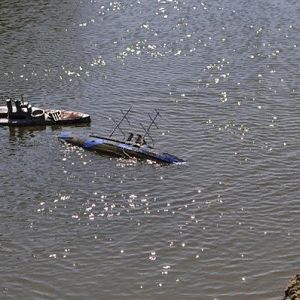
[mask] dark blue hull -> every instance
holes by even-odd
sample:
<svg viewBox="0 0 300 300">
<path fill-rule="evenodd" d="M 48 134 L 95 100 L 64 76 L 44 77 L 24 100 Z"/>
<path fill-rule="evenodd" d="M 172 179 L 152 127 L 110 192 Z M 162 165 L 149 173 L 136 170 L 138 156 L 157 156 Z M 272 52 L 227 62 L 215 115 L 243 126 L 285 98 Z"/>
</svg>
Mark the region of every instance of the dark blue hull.
<svg viewBox="0 0 300 300">
<path fill-rule="evenodd" d="M 80 137 L 74 136 L 70 133 L 64 132 L 59 135 L 59 139 L 66 142 L 86 149 L 95 151 L 99 153 L 114 156 L 126 158 L 130 158 L 135 157 L 139 159 L 150 160 L 162 163 L 172 164 L 177 163 L 183 163 L 183 160 L 173 155 L 163 152 L 159 152 L 151 147 L 145 146 L 140 146 L 135 144 L 127 143 L 123 141 L 116 140 L 103 137 Z"/>
</svg>

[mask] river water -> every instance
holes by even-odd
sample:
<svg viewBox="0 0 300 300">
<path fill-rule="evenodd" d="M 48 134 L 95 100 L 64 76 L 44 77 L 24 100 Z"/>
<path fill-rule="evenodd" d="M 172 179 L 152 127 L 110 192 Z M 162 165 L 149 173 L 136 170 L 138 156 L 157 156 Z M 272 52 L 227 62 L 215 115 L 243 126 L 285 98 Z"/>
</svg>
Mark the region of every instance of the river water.
<svg viewBox="0 0 300 300">
<path fill-rule="evenodd" d="M 77 0 L 1 0 L 0 7 L 0 96 L 18 96 L 22 94 L 36 106 L 77 110 L 89 113 L 92 119 L 91 127 L 0 129 L 0 299 L 276 299 L 280 299 L 289 277 L 299 271 L 300 233 L 300 89 L 300 2 L 296 0 L 251 1 L 241 0 L 125 0 L 111 2 L 106 0 L 81 1 Z M 56 138 L 63 129 L 77 133 L 109 133 L 115 120 L 132 105 L 134 112 L 130 116 L 132 127 L 138 132 L 140 121 L 146 126 L 149 119 L 147 114 L 160 109 L 159 128 L 152 131 L 157 147 L 187 160 L 185 165 L 167 166 L 109 158 L 61 144 Z"/>
</svg>

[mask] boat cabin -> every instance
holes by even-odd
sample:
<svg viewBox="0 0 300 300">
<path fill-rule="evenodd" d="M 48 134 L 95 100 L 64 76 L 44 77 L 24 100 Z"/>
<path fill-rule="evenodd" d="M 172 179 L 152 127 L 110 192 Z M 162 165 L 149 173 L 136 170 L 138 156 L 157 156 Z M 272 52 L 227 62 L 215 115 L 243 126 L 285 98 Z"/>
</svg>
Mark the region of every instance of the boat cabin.
<svg viewBox="0 0 300 300">
<path fill-rule="evenodd" d="M 6 101 L 7 111 L 7 118 L 13 120 L 17 120 L 37 118 L 44 118 L 44 111 L 41 109 L 33 109 L 33 107 L 27 102 L 23 102 L 22 100 L 18 100 L 12 101 L 11 99 L 7 99 Z"/>
</svg>

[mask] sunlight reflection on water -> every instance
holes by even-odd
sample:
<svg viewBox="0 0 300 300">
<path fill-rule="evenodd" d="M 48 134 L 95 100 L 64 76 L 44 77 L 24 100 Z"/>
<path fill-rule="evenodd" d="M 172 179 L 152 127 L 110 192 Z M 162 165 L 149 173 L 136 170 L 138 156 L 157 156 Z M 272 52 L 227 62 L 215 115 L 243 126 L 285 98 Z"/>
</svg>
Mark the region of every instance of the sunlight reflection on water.
<svg viewBox="0 0 300 300">
<path fill-rule="evenodd" d="M 62 128 L 18 129 L 0 128 L 2 141 L 0 145 L 1 161 L 1 256 L 0 295 L 10 298 L 78 298 L 151 299 L 182 298 L 207 299 L 273 299 L 281 297 L 288 277 L 297 271 L 299 247 L 299 150 L 299 40 L 299 1 L 250 2 L 226 1 L 221 3 L 214 1 L 98 1 L 53 4 L 43 1 L 20 3 L 3 0 L 0 6 L 3 17 L 1 36 L 0 89 L 3 95 L 18 96 L 23 92 L 33 104 L 48 107 L 74 108 L 92 114 L 92 128 L 70 128 L 76 133 L 108 133 L 121 110 L 134 105 L 133 128 L 146 121 L 147 113 L 158 107 L 162 115 L 158 129 L 154 129 L 155 146 L 184 158 L 188 162 L 184 165 L 162 166 L 154 163 L 105 157 L 74 147 L 62 145 L 56 138 Z"/>
</svg>

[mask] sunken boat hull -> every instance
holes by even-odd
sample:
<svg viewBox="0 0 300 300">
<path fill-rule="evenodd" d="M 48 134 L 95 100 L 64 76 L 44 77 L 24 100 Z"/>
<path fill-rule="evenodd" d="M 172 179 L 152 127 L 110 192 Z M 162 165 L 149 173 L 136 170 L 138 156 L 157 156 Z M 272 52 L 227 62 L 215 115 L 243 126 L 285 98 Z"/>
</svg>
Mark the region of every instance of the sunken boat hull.
<svg viewBox="0 0 300 300">
<path fill-rule="evenodd" d="M 135 144 L 127 143 L 123 141 L 102 137 L 81 137 L 73 136 L 72 134 L 64 132 L 59 135 L 59 139 L 70 144 L 81 147 L 85 149 L 90 150 L 106 155 L 125 158 L 131 158 L 133 157 L 144 160 L 150 160 L 162 163 L 172 164 L 177 163 L 183 163 L 183 160 L 173 155 L 164 152 L 160 152 L 150 147 L 146 146 L 142 146 Z"/>
</svg>

